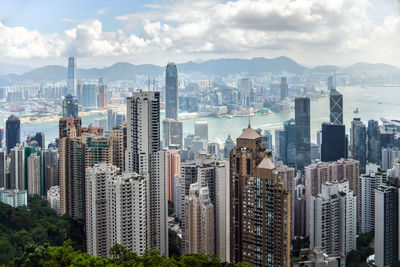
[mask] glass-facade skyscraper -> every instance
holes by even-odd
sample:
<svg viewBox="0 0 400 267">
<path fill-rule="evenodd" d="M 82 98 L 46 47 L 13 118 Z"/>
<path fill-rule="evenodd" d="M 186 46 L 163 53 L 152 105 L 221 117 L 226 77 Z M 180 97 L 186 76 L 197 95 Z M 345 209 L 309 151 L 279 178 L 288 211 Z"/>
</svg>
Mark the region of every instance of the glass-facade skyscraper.
<svg viewBox="0 0 400 267">
<path fill-rule="evenodd" d="M 82 106 L 83 108 L 88 110 L 93 109 L 97 109 L 98 105 L 98 86 L 95 84 L 84 84 L 82 87 Z"/>
<path fill-rule="evenodd" d="M 296 97 L 295 102 L 295 118 L 296 140 L 296 169 L 302 171 L 305 167 L 311 163 L 310 142 L 310 99 L 307 97 Z"/>
<path fill-rule="evenodd" d="M 345 126 L 340 124 L 332 123 L 322 123 L 322 132 L 321 155 L 321 161 L 324 162 L 336 161 L 342 158 L 346 158 L 346 143 Z"/>
<path fill-rule="evenodd" d="M 68 94 L 70 94 L 74 96 L 77 96 L 77 89 L 76 70 L 76 64 L 75 57 L 69 57 L 68 60 L 68 65 L 67 84 L 67 90 Z"/>
<path fill-rule="evenodd" d="M 329 94 L 330 104 L 330 122 L 332 123 L 343 124 L 343 98 L 342 94 L 337 91 L 335 87 L 333 87 Z"/>
<path fill-rule="evenodd" d="M 7 153 L 10 153 L 10 149 L 15 148 L 16 144 L 20 143 L 20 121 L 18 117 L 13 114 L 8 117 L 8 118 L 6 122 L 6 141 Z"/>
<path fill-rule="evenodd" d="M 380 164 L 381 158 L 381 150 L 380 135 L 380 131 L 378 123 L 378 121 L 374 120 L 369 120 L 368 123 L 367 137 L 368 137 L 367 143 L 368 149 L 368 162 L 371 163 Z"/>
<path fill-rule="evenodd" d="M 165 94 L 166 110 L 166 118 L 168 118 L 176 120 L 178 119 L 178 79 L 177 68 L 175 63 L 168 63 L 168 64 L 166 68 L 165 85 L 165 89 L 166 95 Z"/>
<path fill-rule="evenodd" d="M 366 142 L 366 127 L 364 123 L 359 119 L 361 118 L 354 118 L 351 124 L 352 125 L 351 132 L 351 150 L 352 158 L 358 160 L 360 163 L 360 173 L 365 173 L 366 167 L 366 155 L 367 151 Z"/>
<path fill-rule="evenodd" d="M 68 118 L 72 116 L 74 118 L 78 117 L 78 104 L 76 99 L 77 98 L 68 93 L 68 95 L 64 97 L 62 105 L 63 117 L 64 118 Z"/>
</svg>

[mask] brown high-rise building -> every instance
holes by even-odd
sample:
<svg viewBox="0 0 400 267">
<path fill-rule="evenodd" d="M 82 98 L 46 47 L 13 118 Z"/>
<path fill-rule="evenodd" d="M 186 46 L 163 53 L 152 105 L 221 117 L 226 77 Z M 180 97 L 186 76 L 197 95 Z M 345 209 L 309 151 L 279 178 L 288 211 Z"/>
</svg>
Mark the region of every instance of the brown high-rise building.
<svg viewBox="0 0 400 267">
<path fill-rule="evenodd" d="M 99 108 L 103 108 L 107 106 L 107 98 L 108 90 L 107 85 L 101 84 L 100 84 L 98 88 L 98 106 Z"/>
<path fill-rule="evenodd" d="M 254 266 L 290 266 L 290 196 L 287 191 L 282 177 L 278 175 L 275 167 L 266 152 L 260 136 L 249 125 L 237 139 L 236 146 L 230 153 L 231 179 L 230 197 L 231 205 L 231 239 L 230 243 L 231 249 L 231 262 L 247 261 Z"/>
<path fill-rule="evenodd" d="M 124 130 L 120 127 L 111 130 L 111 135 L 109 139 L 110 155 L 110 159 L 112 164 L 118 167 L 118 174 L 121 174 L 125 169 L 125 159 L 124 138 Z"/>
</svg>

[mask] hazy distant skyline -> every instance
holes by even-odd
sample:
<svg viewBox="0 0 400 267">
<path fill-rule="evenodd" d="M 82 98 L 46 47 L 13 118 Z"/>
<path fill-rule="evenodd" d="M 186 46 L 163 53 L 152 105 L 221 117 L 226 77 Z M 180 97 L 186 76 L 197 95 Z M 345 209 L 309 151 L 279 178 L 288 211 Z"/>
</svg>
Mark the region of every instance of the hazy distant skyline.
<svg viewBox="0 0 400 267">
<path fill-rule="evenodd" d="M 400 66 L 400 0 L 263 0 L 253 1 L 249 0 L 227 1 L 212 0 L 206 1 L 177 0 L 144 1 L 137 0 L 97 1 L 52 1 L 48 0 L 26 1 L 20 0 L 12 1 L 0 0 L 0 63 L 21 64 L 32 66 L 39 66 L 47 64 L 60 64 L 67 65 L 67 56 L 76 56 L 78 67 L 106 66 L 123 60 L 135 64 L 151 63 L 164 66 L 168 61 L 181 62 L 219 58 L 237 57 L 242 58 L 287 56 L 304 65 L 345 65 L 358 62 L 385 63 Z"/>
</svg>

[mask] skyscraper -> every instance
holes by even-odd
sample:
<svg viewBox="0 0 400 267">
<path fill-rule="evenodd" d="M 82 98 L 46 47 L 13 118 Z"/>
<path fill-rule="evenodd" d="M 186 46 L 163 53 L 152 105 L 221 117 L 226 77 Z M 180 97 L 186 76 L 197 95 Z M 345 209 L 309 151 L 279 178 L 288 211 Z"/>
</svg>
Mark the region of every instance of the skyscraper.
<svg viewBox="0 0 400 267">
<path fill-rule="evenodd" d="M 186 222 L 185 226 L 186 228 L 184 232 L 183 240 L 186 244 L 183 253 L 188 254 L 196 254 L 200 253 L 207 254 L 215 254 L 215 238 L 214 207 L 209 196 L 209 191 L 207 187 L 200 187 L 199 183 L 195 183 L 190 185 L 189 195 L 185 197 L 185 218 Z"/>
<path fill-rule="evenodd" d="M 168 153 L 168 201 L 173 202 L 174 202 L 175 196 L 174 198 L 175 185 L 174 180 L 175 182 L 175 175 L 180 175 L 181 167 L 180 162 L 181 164 L 180 156 L 177 150 L 170 150 Z"/>
<path fill-rule="evenodd" d="M 27 185 L 25 177 L 25 151 L 22 145 L 18 145 L 13 148 L 12 148 L 10 152 L 11 156 L 10 167 L 9 165 L 10 175 L 10 189 L 26 190 L 27 189 Z"/>
<path fill-rule="evenodd" d="M 374 238 L 375 242 L 374 246 L 375 252 L 375 262 L 376 266 L 389 266 L 399 261 L 399 243 L 398 245 L 399 237 L 399 209 L 398 211 L 399 203 L 399 189 L 391 185 L 381 184 L 375 191 L 375 233 Z"/>
<path fill-rule="evenodd" d="M 311 147 L 310 138 L 310 99 L 307 97 L 296 97 L 295 102 L 295 118 L 296 140 L 296 170 L 303 171 L 305 166 L 309 165 L 311 162 L 310 145 Z"/>
<path fill-rule="evenodd" d="M 206 121 L 196 121 L 194 124 L 194 135 L 196 136 L 198 136 L 202 139 L 208 140 L 208 122 Z"/>
<path fill-rule="evenodd" d="M 380 164 L 381 158 L 381 152 L 380 135 L 380 131 L 378 123 L 378 121 L 374 120 L 369 120 L 368 123 L 367 137 L 368 137 L 367 141 L 368 151 L 368 162 L 371 163 Z"/>
<path fill-rule="evenodd" d="M 8 118 L 6 122 L 6 141 L 7 153 L 10 153 L 10 150 L 16 146 L 16 144 L 20 143 L 20 121 L 16 115 L 12 114 Z"/>
<path fill-rule="evenodd" d="M 149 224 L 147 229 L 148 237 L 148 248 L 157 249 L 163 254 L 168 255 L 168 229 L 167 218 L 168 214 L 167 197 L 167 152 L 160 149 L 160 97 L 159 92 L 147 92 L 135 92 L 132 96 L 127 98 L 127 139 L 126 164 L 125 169 L 129 172 L 134 172 L 146 176 L 149 182 L 148 195 L 149 193 L 148 206 L 148 216 Z"/>
<path fill-rule="evenodd" d="M 346 149 L 347 149 L 346 145 L 345 126 L 341 124 L 334 123 L 322 123 L 322 133 L 321 156 L 321 161 L 326 162 L 335 161 L 346 157 Z"/>
<path fill-rule="evenodd" d="M 6 178 L 6 173 L 7 151 L 4 149 L 6 148 L 0 148 L 0 188 L 4 188 L 8 189 Z"/>
<path fill-rule="evenodd" d="M 46 147 L 45 144 L 45 136 L 44 132 L 36 132 L 35 136 L 31 137 L 29 141 L 30 141 L 30 143 L 34 141 L 38 142 L 37 143 L 37 146 L 42 149 L 44 149 Z"/>
<path fill-rule="evenodd" d="M 343 123 L 343 98 L 342 94 L 337 91 L 335 86 L 330 90 L 329 94 L 330 108 L 330 122 L 335 124 L 339 124 L 342 125 Z"/>
<path fill-rule="evenodd" d="M 110 139 L 109 137 L 109 141 L 110 157 L 111 163 L 119 168 L 119 174 L 125 170 L 125 158 L 124 137 L 124 131 L 121 127 L 117 127 L 119 128 L 112 129 Z"/>
<path fill-rule="evenodd" d="M 76 64 L 75 57 L 69 57 L 68 60 L 68 65 L 67 84 L 67 92 L 73 96 L 77 96 L 77 88 L 76 69 Z"/>
<path fill-rule="evenodd" d="M 296 129 L 295 122 L 293 119 L 286 121 L 284 123 L 284 130 L 279 132 L 279 154 L 284 164 L 290 167 L 295 167 L 296 163 Z"/>
<path fill-rule="evenodd" d="M 148 234 L 148 230 L 151 218 L 148 217 L 149 211 L 148 199 L 149 197 L 149 182 L 147 178 L 138 174 L 129 172 L 126 172 L 121 175 L 109 177 L 106 182 L 107 184 L 106 200 L 107 228 L 107 247 L 106 251 L 109 252 L 111 247 L 115 244 L 120 244 L 124 246 L 130 251 L 135 252 L 140 256 L 149 248 L 148 243 L 150 238 Z M 164 226 L 168 227 L 166 221 Z M 158 233 L 152 233 L 156 235 Z"/>
<path fill-rule="evenodd" d="M 323 251 L 328 255 L 340 253 L 346 256 L 351 250 L 356 250 L 357 210 L 357 197 L 353 195 L 353 192 L 349 190 L 349 182 L 345 179 L 338 182 L 328 182 L 322 185 L 322 192 L 317 196 L 312 198 L 310 205 L 310 248 L 318 247 L 322 247 Z"/>
<path fill-rule="evenodd" d="M 107 163 L 100 163 L 86 169 L 86 188 L 85 186 L 86 194 L 86 237 L 88 254 L 94 256 L 105 257 L 108 255 L 107 244 L 108 240 L 107 229 L 107 180 L 117 175 L 117 167 Z M 112 218 L 117 220 L 120 218 Z"/>
<path fill-rule="evenodd" d="M 231 260 L 234 263 L 244 260 L 254 266 L 290 266 L 290 197 L 287 192 L 281 176 L 277 175 L 275 168 L 269 157 L 265 157 L 265 149 L 260 137 L 249 125 L 237 139 L 236 146 L 231 152 L 230 161 L 230 173 L 231 181 L 230 196 L 231 210 L 230 214 Z"/>
<path fill-rule="evenodd" d="M 64 118 L 69 118 L 72 116 L 73 118 L 77 118 L 78 116 L 78 104 L 75 96 L 71 95 L 72 94 L 67 94 L 64 98 L 62 104 L 63 119 Z"/>
<path fill-rule="evenodd" d="M 82 108 L 88 110 L 97 109 L 98 107 L 98 85 L 94 84 L 84 84 L 82 87 Z"/>
<path fill-rule="evenodd" d="M 282 100 L 289 96 L 288 86 L 287 82 L 287 78 L 285 77 L 281 77 L 280 89 L 281 93 L 281 100 Z"/>
<path fill-rule="evenodd" d="M 176 120 L 167 118 L 163 120 L 163 140 L 164 148 L 168 149 L 169 148 L 183 149 L 183 122 L 180 120 Z"/>
<path fill-rule="evenodd" d="M 27 177 L 28 185 L 27 187 L 29 196 L 30 195 L 35 195 L 33 194 L 39 195 L 43 192 L 42 187 L 43 184 L 41 178 L 41 165 L 40 167 L 41 159 L 37 154 L 31 154 L 27 159 Z"/>
<path fill-rule="evenodd" d="M 367 136 L 365 123 L 364 125 L 359 118 L 354 118 L 354 119 L 351 123 L 352 127 L 351 128 L 351 150 L 352 158 L 358 160 L 360 163 L 360 171 L 361 173 L 365 173 L 366 163 L 367 153 L 367 149 L 366 138 Z"/>
<path fill-rule="evenodd" d="M 177 120 L 178 118 L 178 81 L 177 66 L 173 63 L 168 63 L 167 68 L 166 66 L 165 86 L 166 97 L 165 95 L 166 102 L 166 118 L 169 118 Z"/>
</svg>

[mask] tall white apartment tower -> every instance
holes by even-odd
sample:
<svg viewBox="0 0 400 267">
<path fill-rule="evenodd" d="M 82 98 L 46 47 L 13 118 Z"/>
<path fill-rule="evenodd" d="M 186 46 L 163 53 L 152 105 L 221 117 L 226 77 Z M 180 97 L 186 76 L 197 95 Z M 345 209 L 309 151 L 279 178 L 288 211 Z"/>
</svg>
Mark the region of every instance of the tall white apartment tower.
<svg viewBox="0 0 400 267">
<path fill-rule="evenodd" d="M 108 238 L 107 231 L 107 217 L 106 184 L 106 180 L 115 176 L 119 171 L 117 167 L 108 163 L 101 163 L 96 165 L 92 168 L 87 168 L 85 173 L 86 177 L 86 232 L 87 248 L 88 254 L 94 256 L 105 257 L 108 255 L 107 242 Z"/>
<path fill-rule="evenodd" d="M 148 247 L 147 233 L 148 225 L 148 206 L 147 202 L 148 192 L 148 180 L 146 176 L 142 176 L 135 173 L 125 172 L 122 175 L 112 176 L 106 180 L 107 187 L 106 198 L 107 230 L 107 253 L 114 244 L 120 244 L 124 246 L 130 251 L 135 252 L 139 255 L 143 255 Z"/>
<path fill-rule="evenodd" d="M 67 90 L 68 94 L 70 94 L 76 97 L 77 97 L 77 89 L 76 70 L 76 64 L 75 57 L 69 57 L 68 60 L 68 64 L 67 83 Z"/>
<path fill-rule="evenodd" d="M 311 198 L 310 207 L 310 248 L 322 247 L 323 251 L 329 255 L 340 253 L 344 255 L 351 251 L 356 249 L 357 212 L 357 198 L 349 188 L 349 183 L 347 179 L 344 179 L 339 182 L 326 182 L 322 187 L 322 192 L 317 196 Z"/>
<path fill-rule="evenodd" d="M 163 254 L 168 255 L 168 230 L 167 217 L 168 213 L 167 196 L 167 152 L 160 149 L 160 96 L 159 92 L 143 91 L 135 92 L 132 96 L 127 98 L 127 146 L 125 162 L 125 170 L 129 172 L 135 172 L 148 179 L 148 210 L 147 214 L 148 220 L 147 236 L 148 240 L 147 249 L 157 249 Z"/>
</svg>

